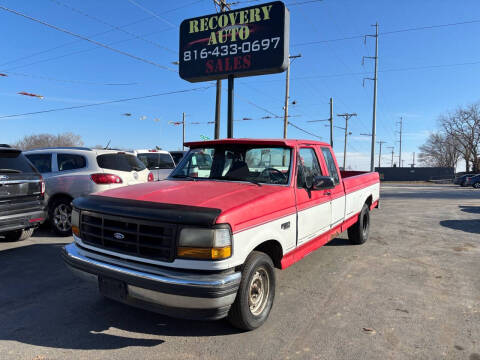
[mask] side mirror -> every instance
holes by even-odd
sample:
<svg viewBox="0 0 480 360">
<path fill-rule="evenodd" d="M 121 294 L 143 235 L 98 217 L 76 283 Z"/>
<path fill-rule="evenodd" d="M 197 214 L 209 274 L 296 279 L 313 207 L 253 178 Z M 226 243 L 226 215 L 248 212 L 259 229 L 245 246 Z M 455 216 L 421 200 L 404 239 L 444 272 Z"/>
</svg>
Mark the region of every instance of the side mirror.
<svg viewBox="0 0 480 360">
<path fill-rule="evenodd" d="M 335 187 L 334 179 L 332 177 L 326 176 L 315 176 L 313 180 L 311 189 L 314 190 L 324 190 L 331 189 Z"/>
</svg>

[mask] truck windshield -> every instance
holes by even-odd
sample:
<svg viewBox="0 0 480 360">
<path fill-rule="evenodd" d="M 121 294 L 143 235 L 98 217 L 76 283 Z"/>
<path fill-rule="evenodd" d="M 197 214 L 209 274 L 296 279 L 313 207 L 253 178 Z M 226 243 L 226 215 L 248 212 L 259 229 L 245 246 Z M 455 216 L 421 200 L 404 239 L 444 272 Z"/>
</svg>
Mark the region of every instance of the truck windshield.
<svg viewBox="0 0 480 360">
<path fill-rule="evenodd" d="M 283 185 L 288 184 L 290 176 L 291 160 L 291 149 L 284 147 L 255 147 L 235 144 L 208 148 L 196 148 L 191 150 L 185 157 L 182 162 L 171 174 L 171 178 L 222 180 L 227 181 L 243 181 L 268 184 L 279 184 Z"/>
</svg>

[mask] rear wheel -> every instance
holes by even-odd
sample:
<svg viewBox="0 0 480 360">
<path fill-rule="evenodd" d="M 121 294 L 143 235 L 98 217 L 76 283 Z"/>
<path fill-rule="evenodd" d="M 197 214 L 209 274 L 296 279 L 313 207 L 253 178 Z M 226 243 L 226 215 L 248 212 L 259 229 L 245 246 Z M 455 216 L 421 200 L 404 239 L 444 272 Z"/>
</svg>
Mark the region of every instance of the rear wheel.
<svg viewBox="0 0 480 360">
<path fill-rule="evenodd" d="M 34 228 L 28 228 L 30 229 L 26 229 L 11 231 L 4 234 L 7 241 L 22 241 L 27 239 L 33 234 Z"/>
<path fill-rule="evenodd" d="M 62 236 L 67 236 L 71 235 L 71 216 L 72 210 L 71 203 L 71 199 L 67 198 L 61 198 L 54 200 L 49 210 L 49 217 L 54 231 L 57 235 Z"/>
<path fill-rule="evenodd" d="M 348 230 L 348 235 L 349 239 L 352 243 L 357 245 L 365 243 L 368 240 L 370 221 L 370 215 L 369 208 L 368 204 L 364 204 L 361 211 L 359 215 L 358 221 L 352 226 Z"/>
<path fill-rule="evenodd" d="M 243 330 L 252 330 L 262 325 L 267 319 L 272 307 L 275 294 L 275 276 L 273 263 L 270 257 L 263 252 L 254 251 L 249 256 L 244 264 L 240 286 L 234 303 L 232 306 L 228 315 L 228 319 L 233 326 Z"/>
</svg>

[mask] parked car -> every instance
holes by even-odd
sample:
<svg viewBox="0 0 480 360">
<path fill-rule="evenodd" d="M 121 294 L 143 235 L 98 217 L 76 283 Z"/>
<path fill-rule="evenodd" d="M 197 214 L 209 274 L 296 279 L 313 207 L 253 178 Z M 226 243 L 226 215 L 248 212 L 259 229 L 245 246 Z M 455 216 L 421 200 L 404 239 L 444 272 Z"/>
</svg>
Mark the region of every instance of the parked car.
<svg viewBox="0 0 480 360">
<path fill-rule="evenodd" d="M 74 198 L 100 191 L 149 181 L 153 181 L 153 175 L 134 154 L 115 150 L 92 149 L 86 148 L 59 147 L 32 150 L 25 152 L 25 156 L 34 164 L 43 176 L 46 184 L 46 196 L 48 216 L 53 229 L 58 235 L 65 236 L 71 235 L 71 203 Z"/>
<path fill-rule="evenodd" d="M 453 183 L 464 187 L 468 185 L 466 183 L 468 179 L 476 175 L 477 174 L 466 174 L 455 178 L 453 182 Z"/>
<path fill-rule="evenodd" d="M 167 177 L 175 167 L 174 160 L 171 155 L 168 151 L 152 149 L 152 150 L 141 149 L 143 150 L 134 150 L 134 153 L 144 164 L 152 173 L 155 181 L 163 180 Z"/>
<path fill-rule="evenodd" d="M 176 166 L 177 166 L 188 151 L 170 151 L 170 153 L 174 160 Z"/>
<path fill-rule="evenodd" d="M 2 144 L 0 147 L 0 236 L 4 236 L 7 241 L 15 241 L 24 240 L 31 236 L 35 228 L 45 220 L 45 207 L 44 202 L 45 184 L 40 173 L 34 167 L 21 151 Z"/>
<path fill-rule="evenodd" d="M 179 317 L 202 319 L 228 318 L 235 327 L 248 330 L 255 329 L 265 322 L 271 310 L 276 290 L 275 268 L 285 269 L 346 230 L 352 243 L 361 244 L 368 240 L 370 225 L 370 211 L 379 204 L 379 173 L 340 173 L 331 147 L 328 143 L 296 140 L 225 139 L 187 143 L 191 149 L 182 162 L 165 181 L 114 189 L 74 200 L 72 217 L 74 242 L 64 247 L 63 256 L 66 264 L 84 277 L 93 281 L 104 296 L 132 305 Z M 208 170 L 196 171 L 198 163 L 203 162 L 207 153 L 211 159 Z"/>
<path fill-rule="evenodd" d="M 467 179 L 465 182 L 465 186 L 471 186 L 475 188 L 480 188 L 480 173 L 479 175 L 475 175 L 471 177 L 467 178 Z"/>
</svg>

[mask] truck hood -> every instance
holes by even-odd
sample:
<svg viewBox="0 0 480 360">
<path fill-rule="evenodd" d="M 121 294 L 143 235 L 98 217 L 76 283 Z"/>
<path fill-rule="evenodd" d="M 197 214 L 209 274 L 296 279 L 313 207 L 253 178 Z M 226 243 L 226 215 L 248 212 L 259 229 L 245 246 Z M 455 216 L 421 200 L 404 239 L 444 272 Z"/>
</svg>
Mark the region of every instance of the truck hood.
<svg viewBox="0 0 480 360">
<path fill-rule="evenodd" d="M 113 189 L 94 194 L 96 195 L 131 200 L 145 201 L 166 204 L 172 204 L 219 209 L 220 213 L 217 219 L 217 223 L 230 223 L 234 232 L 246 226 L 251 226 L 252 220 L 256 219 L 260 221 L 263 216 L 279 212 L 283 213 L 295 206 L 294 202 L 293 189 L 287 186 L 267 185 L 258 186 L 250 183 L 202 180 L 195 181 L 177 180 L 166 180 L 158 182 L 152 182 Z"/>
</svg>

